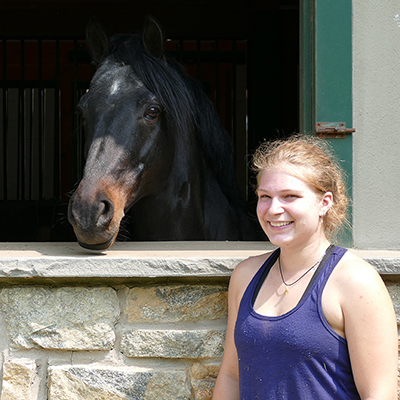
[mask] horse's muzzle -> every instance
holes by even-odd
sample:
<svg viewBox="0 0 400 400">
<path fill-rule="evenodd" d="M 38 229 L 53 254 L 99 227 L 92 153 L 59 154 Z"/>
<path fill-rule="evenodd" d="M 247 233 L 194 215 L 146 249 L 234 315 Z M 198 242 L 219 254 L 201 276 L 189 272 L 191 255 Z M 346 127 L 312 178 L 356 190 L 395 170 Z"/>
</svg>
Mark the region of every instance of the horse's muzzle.
<svg viewBox="0 0 400 400">
<path fill-rule="evenodd" d="M 81 247 L 92 250 L 104 250 L 108 248 L 114 243 L 119 230 L 120 218 L 115 218 L 115 211 L 113 202 L 103 194 L 95 196 L 85 196 L 79 188 L 70 199 L 68 210 L 68 219 L 72 226 L 77 237 L 78 242 Z"/>
</svg>

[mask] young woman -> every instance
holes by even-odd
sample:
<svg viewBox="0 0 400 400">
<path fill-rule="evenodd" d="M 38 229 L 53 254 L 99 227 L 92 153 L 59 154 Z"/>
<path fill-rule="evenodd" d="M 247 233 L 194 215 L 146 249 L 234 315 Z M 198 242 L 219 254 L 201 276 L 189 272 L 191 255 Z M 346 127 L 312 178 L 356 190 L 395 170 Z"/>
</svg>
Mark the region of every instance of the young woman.
<svg viewBox="0 0 400 400">
<path fill-rule="evenodd" d="M 276 251 L 247 259 L 238 265 L 233 272 L 229 289 L 229 314 L 224 356 L 214 392 L 213 400 L 273 400 L 356 399 L 397 400 L 397 326 L 393 306 L 385 286 L 377 272 L 369 264 L 345 249 L 331 244 L 329 240 L 345 219 L 347 201 L 341 170 L 317 139 L 295 137 L 290 139 L 262 145 L 255 154 L 253 162 L 257 171 L 258 219 L 269 240 L 279 247 Z"/>
</svg>

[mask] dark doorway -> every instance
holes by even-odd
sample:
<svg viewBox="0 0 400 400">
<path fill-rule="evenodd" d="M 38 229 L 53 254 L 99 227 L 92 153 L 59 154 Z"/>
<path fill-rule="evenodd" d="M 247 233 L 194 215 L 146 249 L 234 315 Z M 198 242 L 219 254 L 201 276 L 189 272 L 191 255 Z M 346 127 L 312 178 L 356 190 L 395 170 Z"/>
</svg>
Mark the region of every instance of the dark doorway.
<svg viewBox="0 0 400 400">
<path fill-rule="evenodd" d="M 0 4 L 0 52 L 2 56 L 0 71 L 0 241 L 55 241 L 74 240 L 65 213 L 70 192 L 80 177 L 83 165 L 84 136 L 74 108 L 79 98 L 87 88 L 94 70 L 91 65 L 84 41 L 84 31 L 90 16 L 96 15 L 109 35 L 139 30 L 146 14 L 153 14 L 162 25 L 168 38 L 168 49 L 185 67 L 189 74 L 199 79 L 212 100 L 234 144 L 238 181 L 251 209 L 254 205 L 251 173 L 248 169 L 249 156 L 262 140 L 286 135 L 298 130 L 299 1 L 269 1 L 181 0 L 134 2 L 123 0 L 112 2 L 107 0 L 96 2 L 42 0 Z"/>
</svg>

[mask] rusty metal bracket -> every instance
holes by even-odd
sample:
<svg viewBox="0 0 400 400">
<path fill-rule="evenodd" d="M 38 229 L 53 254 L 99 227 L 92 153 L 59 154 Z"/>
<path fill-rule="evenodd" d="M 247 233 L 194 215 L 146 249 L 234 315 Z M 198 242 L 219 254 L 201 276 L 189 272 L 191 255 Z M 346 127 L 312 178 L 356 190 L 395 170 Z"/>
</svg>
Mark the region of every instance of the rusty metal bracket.
<svg viewBox="0 0 400 400">
<path fill-rule="evenodd" d="M 354 128 L 346 128 L 346 123 L 342 122 L 341 123 L 327 122 L 316 122 L 316 134 L 319 138 L 336 139 L 343 139 L 347 136 L 345 135 L 356 131 Z"/>
</svg>

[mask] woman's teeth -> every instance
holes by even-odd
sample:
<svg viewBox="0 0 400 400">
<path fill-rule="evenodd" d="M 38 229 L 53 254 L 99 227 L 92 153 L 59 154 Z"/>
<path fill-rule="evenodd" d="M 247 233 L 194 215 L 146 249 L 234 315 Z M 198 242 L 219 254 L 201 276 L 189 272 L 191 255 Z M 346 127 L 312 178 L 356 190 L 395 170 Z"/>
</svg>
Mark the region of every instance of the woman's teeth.
<svg viewBox="0 0 400 400">
<path fill-rule="evenodd" d="M 291 222 L 274 222 L 270 221 L 270 224 L 274 227 L 280 227 L 285 226 L 291 224 Z"/>
</svg>

